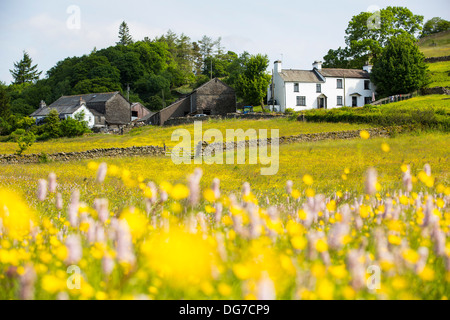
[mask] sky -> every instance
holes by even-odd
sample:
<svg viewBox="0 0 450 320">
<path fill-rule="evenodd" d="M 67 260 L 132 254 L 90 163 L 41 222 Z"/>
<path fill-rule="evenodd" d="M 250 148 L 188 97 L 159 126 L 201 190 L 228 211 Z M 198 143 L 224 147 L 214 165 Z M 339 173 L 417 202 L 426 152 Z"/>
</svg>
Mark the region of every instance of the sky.
<svg viewBox="0 0 450 320">
<path fill-rule="evenodd" d="M 205 35 L 215 38 L 221 37 L 223 47 L 239 54 L 246 51 L 252 54 L 262 53 L 268 55 L 271 62 L 268 70 L 272 70 L 274 61 L 281 59 L 285 69 L 311 69 L 314 60 L 322 60 L 329 49 L 345 45 L 344 39 L 346 26 L 353 16 L 361 12 L 389 6 L 403 6 L 408 8 L 415 14 L 424 15 L 424 21 L 437 16 L 450 21 L 450 1 L 446 0 L 369 0 L 339 0 L 329 1 L 279 0 L 275 1 L 263 0 L 158 0 L 139 1 L 91 0 L 87 1 L 65 0 L 46 1 L 0 0 L 0 80 L 8 84 L 13 80 L 9 70 L 13 68 L 13 63 L 22 59 L 24 49 L 43 72 L 41 77 L 59 61 L 67 57 L 80 56 L 90 53 L 94 47 L 101 49 L 115 44 L 118 39 L 118 31 L 121 21 L 127 21 L 133 40 L 141 40 L 146 36 L 152 39 L 165 33 L 170 29 L 178 34 L 184 33 L 194 41 L 200 40 Z"/>
</svg>

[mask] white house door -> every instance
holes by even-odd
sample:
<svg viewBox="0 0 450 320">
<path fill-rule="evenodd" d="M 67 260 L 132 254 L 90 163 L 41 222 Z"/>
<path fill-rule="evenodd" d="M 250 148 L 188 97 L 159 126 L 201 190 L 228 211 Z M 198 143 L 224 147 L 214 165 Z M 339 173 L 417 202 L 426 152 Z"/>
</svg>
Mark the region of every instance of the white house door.
<svg viewBox="0 0 450 320">
<path fill-rule="evenodd" d="M 326 109 L 326 99 L 324 98 L 318 98 L 318 107 L 319 109 L 324 108 Z"/>
<path fill-rule="evenodd" d="M 354 96 L 352 98 L 352 107 L 356 107 L 357 105 L 357 98 L 358 97 Z"/>
</svg>

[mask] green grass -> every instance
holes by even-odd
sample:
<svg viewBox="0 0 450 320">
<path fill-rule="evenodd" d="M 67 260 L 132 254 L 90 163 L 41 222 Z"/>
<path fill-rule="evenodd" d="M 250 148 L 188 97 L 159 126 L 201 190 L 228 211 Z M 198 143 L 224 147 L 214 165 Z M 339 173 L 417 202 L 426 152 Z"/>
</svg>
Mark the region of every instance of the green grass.
<svg viewBox="0 0 450 320">
<path fill-rule="evenodd" d="M 414 125 L 431 128 L 437 128 L 444 131 L 450 131 L 450 108 L 449 97 L 445 95 L 430 95 L 426 96 L 420 96 L 394 103 L 384 105 L 353 108 L 342 108 L 326 110 L 317 109 L 304 111 L 307 121 L 326 122 L 336 122 L 365 123 L 375 125 L 389 126 L 394 125 Z"/>
<path fill-rule="evenodd" d="M 428 64 L 428 68 L 430 72 L 431 78 L 431 83 L 427 85 L 428 88 L 435 87 L 446 87 L 450 86 L 450 61 L 444 61 L 442 62 L 430 63 Z"/>
<path fill-rule="evenodd" d="M 420 39 L 418 42 L 419 47 L 426 57 L 435 57 L 446 56 L 450 55 L 450 31 L 447 31 L 439 33 Z"/>
<path fill-rule="evenodd" d="M 193 133 L 194 127 L 193 123 L 185 125 L 173 126 L 168 127 L 148 126 L 134 129 L 128 134 L 123 135 L 95 134 L 74 138 L 62 138 L 33 144 L 25 153 L 48 153 L 82 151 L 98 148 L 121 147 L 152 145 L 161 145 L 173 146 L 177 144 L 176 140 L 172 143 L 171 139 L 172 133 L 177 129 L 186 129 Z M 226 129 L 236 129 L 240 128 L 244 130 L 253 129 L 257 130 L 262 129 L 279 129 L 279 135 L 284 136 L 311 133 L 352 130 L 367 128 L 372 126 L 368 125 L 341 123 L 307 123 L 292 121 L 286 118 L 275 118 L 277 119 L 257 120 L 243 120 L 239 119 L 213 120 L 203 122 L 203 131 L 210 129 L 219 129 L 223 133 L 225 138 Z M 4 142 L 0 144 L 0 154 L 13 154 L 17 148 L 17 144 L 12 142 Z"/>
</svg>

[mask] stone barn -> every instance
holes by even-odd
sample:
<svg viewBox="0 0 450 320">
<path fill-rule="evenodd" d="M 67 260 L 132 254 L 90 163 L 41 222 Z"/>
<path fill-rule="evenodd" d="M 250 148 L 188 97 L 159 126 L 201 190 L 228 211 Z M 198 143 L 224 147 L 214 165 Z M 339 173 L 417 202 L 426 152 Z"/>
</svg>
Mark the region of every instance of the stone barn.
<svg viewBox="0 0 450 320">
<path fill-rule="evenodd" d="M 150 117 L 147 122 L 148 124 L 157 125 L 163 125 L 169 118 L 184 117 L 190 115 L 200 114 L 213 115 L 225 115 L 228 113 L 236 112 L 236 95 L 234 89 L 229 86 L 217 78 L 215 78 L 201 86 L 185 97 L 177 101 L 171 105 L 161 110 Z"/>
</svg>

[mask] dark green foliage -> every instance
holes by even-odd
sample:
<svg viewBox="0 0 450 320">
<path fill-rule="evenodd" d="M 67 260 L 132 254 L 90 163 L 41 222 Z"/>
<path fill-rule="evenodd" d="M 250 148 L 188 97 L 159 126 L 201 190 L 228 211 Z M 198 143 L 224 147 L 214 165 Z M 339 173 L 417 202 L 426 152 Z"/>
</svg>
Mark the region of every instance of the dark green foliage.
<svg viewBox="0 0 450 320">
<path fill-rule="evenodd" d="M 268 86 L 271 78 L 266 72 L 269 62 L 267 55 L 258 54 L 250 57 L 243 66 L 244 72 L 238 75 L 235 83 L 234 84 L 237 95 L 243 99 L 245 103 L 252 105 L 256 105 L 260 104 L 264 111 L 264 102 L 263 100 L 266 95 Z"/>
<path fill-rule="evenodd" d="M 60 132 L 62 137 L 73 137 L 80 136 L 86 133 L 90 132 L 90 131 L 85 122 L 76 119 L 70 118 L 68 118 L 60 122 Z"/>
<path fill-rule="evenodd" d="M 205 36 L 199 41 L 192 42 L 190 38 L 184 34 L 178 35 L 170 30 L 165 34 L 154 39 L 146 38 L 142 41 L 133 42 L 129 35 L 127 23 L 122 23 L 120 30 L 120 40 L 118 44 L 101 50 L 94 49 L 88 54 L 78 57 L 69 57 L 59 62 L 47 72 L 47 78 L 32 83 L 28 82 L 13 84 L 6 88 L 11 100 L 10 109 L 11 113 L 20 116 L 28 115 L 38 108 L 42 99 L 49 105 L 62 96 L 98 92 L 107 92 L 120 91 L 125 97 L 129 85 L 131 102 L 140 102 L 147 107 L 155 111 L 175 101 L 177 91 L 189 92 L 209 80 L 211 72 L 211 60 L 213 77 L 219 77 L 228 84 L 236 88 L 237 79 L 239 75 L 243 73 L 250 56 L 247 52 L 239 56 L 235 53 L 230 51 L 226 52 L 221 45 L 221 38 L 215 39 Z"/>
<path fill-rule="evenodd" d="M 45 136 L 46 139 L 57 138 L 61 136 L 60 123 L 59 115 L 56 109 L 51 109 L 47 117 L 45 119 L 45 124 L 43 125 L 43 129 Z"/>
<path fill-rule="evenodd" d="M 437 33 L 448 30 L 450 29 L 450 21 L 448 21 L 439 17 L 434 17 L 426 22 L 423 27 L 423 31 L 422 32 L 421 37 L 424 37 L 432 34 Z"/>
<path fill-rule="evenodd" d="M 424 61 L 424 56 L 415 43 L 414 38 L 407 34 L 401 34 L 391 38 L 387 46 L 382 52 L 381 56 L 376 59 L 372 70 L 371 79 L 377 87 L 377 92 L 380 97 L 385 97 L 391 95 L 413 92 L 424 86 L 427 81 L 427 67 Z"/>
<path fill-rule="evenodd" d="M 14 84 L 20 84 L 29 82 L 33 82 L 39 79 L 39 77 L 42 72 L 37 70 L 37 65 L 32 66 L 32 60 L 28 53 L 24 51 L 22 60 L 14 63 L 14 70 L 9 70 L 14 79 Z"/>
<path fill-rule="evenodd" d="M 423 16 L 415 15 L 406 7 L 393 7 L 389 6 L 376 13 L 364 12 L 352 17 L 345 32 L 346 33 L 345 40 L 347 47 L 343 49 L 330 50 L 324 58 L 324 67 L 330 67 L 337 68 L 341 67 L 354 68 L 361 68 L 365 63 L 377 58 L 381 53 L 382 49 L 391 37 L 401 34 L 408 34 L 413 36 L 419 32 L 422 28 Z"/>
<path fill-rule="evenodd" d="M 0 85 L 0 117 L 6 120 L 7 119 L 8 119 L 11 113 L 10 97 L 7 93 L 6 89 L 1 83 Z"/>
</svg>

